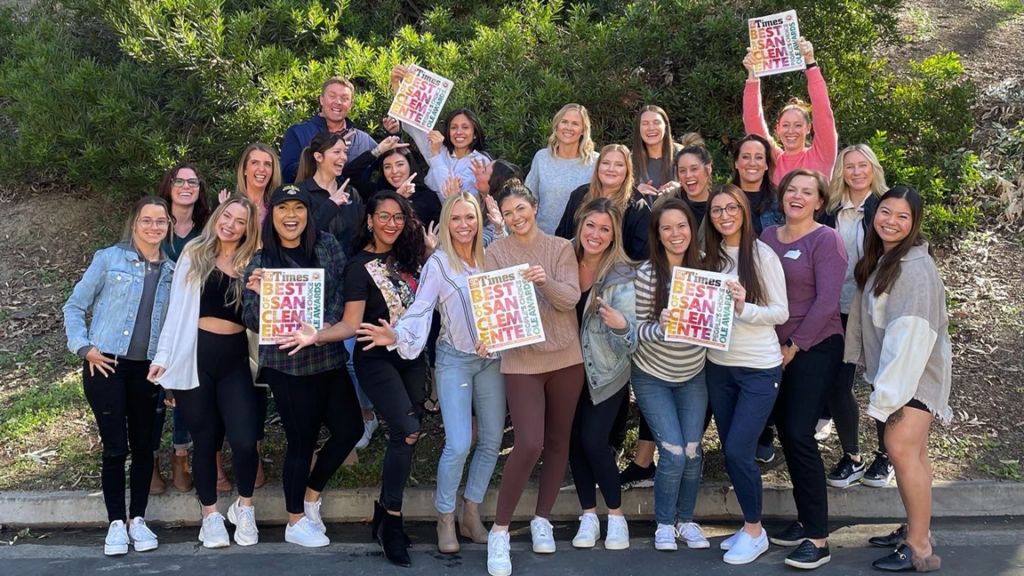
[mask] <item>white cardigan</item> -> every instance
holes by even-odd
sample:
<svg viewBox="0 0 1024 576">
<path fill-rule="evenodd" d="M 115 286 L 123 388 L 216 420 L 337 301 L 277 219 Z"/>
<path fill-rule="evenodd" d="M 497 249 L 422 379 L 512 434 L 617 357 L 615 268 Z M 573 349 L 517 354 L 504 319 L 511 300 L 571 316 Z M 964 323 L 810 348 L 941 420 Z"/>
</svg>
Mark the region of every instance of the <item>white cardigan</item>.
<svg viewBox="0 0 1024 576">
<path fill-rule="evenodd" d="M 199 387 L 197 367 L 197 349 L 200 297 L 200 286 L 196 283 L 186 281 L 192 263 L 189 254 L 183 251 L 176 265 L 167 309 L 169 312 L 163 325 L 152 366 L 163 366 L 166 370 L 157 383 L 167 390 L 190 390 Z"/>
</svg>

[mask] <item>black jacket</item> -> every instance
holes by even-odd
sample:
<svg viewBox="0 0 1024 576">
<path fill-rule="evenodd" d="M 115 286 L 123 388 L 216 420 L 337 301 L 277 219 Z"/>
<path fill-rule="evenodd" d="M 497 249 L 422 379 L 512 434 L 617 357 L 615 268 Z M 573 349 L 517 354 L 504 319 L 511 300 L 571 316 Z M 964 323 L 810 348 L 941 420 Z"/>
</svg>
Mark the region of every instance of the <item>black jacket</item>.
<svg viewBox="0 0 1024 576">
<path fill-rule="evenodd" d="M 623 216 L 624 220 L 623 224 L 622 237 L 625 253 L 632 259 L 639 261 L 648 259 L 648 230 L 650 215 L 650 207 L 642 194 L 634 190 L 633 194 Z M 589 189 L 589 183 L 577 188 L 571 193 L 559 224 L 555 232 L 556 236 L 570 240 L 574 239 L 577 226 L 575 216 L 580 207 Z"/>
<path fill-rule="evenodd" d="M 394 190 L 393 186 L 384 178 L 380 160 L 372 154 L 371 149 L 348 161 L 342 171 L 342 177 L 351 179 L 350 185 L 359 191 L 363 203 L 367 203 L 376 192 L 382 190 Z M 437 223 L 440 218 L 442 204 L 437 194 L 426 186 L 424 179 L 428 169 L 410 158 L 410 171 L 417 174 L 414 182 L 416 189 L 410 200 L 417 217 L 425 227 L 432 222 Z"/>
<path fill-rule="evenodd" d="M 352 239 L 356 230 L 364 216 L 364 204 L 357 191 L 350 186 L 346 189 L 350 196 L 348 204 L 340 206 L 330 199 L 330 193 L 317 184 L 313 176 L 296 185 L 308 192 L 312 198 L 311 215 L 311 222 L 317 230 L 332 234 L 341 246 L 346 256 L 350 256 L 352 252 L 351 247 Z"/>
</svg>

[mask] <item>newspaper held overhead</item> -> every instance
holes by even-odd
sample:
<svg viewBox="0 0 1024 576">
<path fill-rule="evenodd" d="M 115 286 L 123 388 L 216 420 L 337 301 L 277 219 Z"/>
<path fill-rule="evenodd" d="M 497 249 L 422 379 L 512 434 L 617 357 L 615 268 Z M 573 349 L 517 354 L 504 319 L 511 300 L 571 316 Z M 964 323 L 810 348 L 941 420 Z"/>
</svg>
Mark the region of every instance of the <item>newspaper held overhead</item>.
<svg viewBox="0 0 1024 576">
<path fill-rule="evenodd" d="M 302 320 L 312 325 L 318 330 L 323 327 L 324 293 L 324 272 L 322 268 L 313 269 L 265 269 L 260 289 L 259 332 L 259 345 L 275 344 L 275 337 L 285 333 L 300 330 Z"/>
<path fill-rule="evenodd" d="M 734 316 L 734 308 L 731 293 L 726 286 L 726 281 L 737 281 L 737 276 L 679 267 L 674 267 L 668 305 L 670 316 L 665 339 L 671 342 L 683 342 L 728 351 Z"/>
<path fill-rule="evenodd" d="M 500 270 L 469 276 L 467 280 L 472 303 L 474 322 L 479 340 L 487 344 L 489 352 L 494 352 L 544 342 L 545 336 L 534 285 L 523 278 L 522 272 L 528 268 L 527 263 Z"/>
<path fill-rule="evenodd" d="M 453 82 L 416 65 L 409 65 L 407 74 L 400 83 L 388 115 L 398 120 L 412 125 L 424 131 L 431 131 L 439 118 L 445 103 L 453 88 Z"/>
<path fill-rule="evenodd" d="M 806 69 L 806 64 L 799 48 L 800 34 L 796 10 L 789 11 L 748 20 L 750 44 L 754 61 L 754 75 L 758 77 Z"/>
</svg>

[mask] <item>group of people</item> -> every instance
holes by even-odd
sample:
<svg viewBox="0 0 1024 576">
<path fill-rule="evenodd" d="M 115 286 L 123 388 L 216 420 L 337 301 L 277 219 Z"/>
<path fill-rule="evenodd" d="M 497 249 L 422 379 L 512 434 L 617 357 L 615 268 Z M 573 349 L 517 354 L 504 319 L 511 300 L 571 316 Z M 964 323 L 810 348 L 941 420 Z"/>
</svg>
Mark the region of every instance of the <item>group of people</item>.
<svg viewBox="0 0 1024 576">
<path fill-rule="evenodd" d="M 534 553 L 556 552 L 550 514 L 569 466 L 582 512 L 573 546 L 587 549 L 603 538 L 596 492 L 607 508 L 603 547 L 614 551 L 631 545 L 617 460 L 632 396 L 642 416 L 636 468 L 654 472 L 655 549 L 710 548 L 694 513 L 702 470 L 702 440 L 713 417 L 745 523 L 719 545 L 728 564 L 750 564 L 774 544 L 793 547 L 785 563 L 810 570 L 829 562 L 827 485 L 844 487 L 868 477 L 858 445 L 859 410 L 852 388 L 857 364 L 874 389 L 866 413 L 878 423 L 879 451 L 871 467 L 880 486 L 895 472 L 908 523 L 871 543 L 893 549 L 873 566 L 892 571 L 939 569 L 929 529 L 931 499 L 927 436 L 933 418 L 948 424 L 951 358 L 943 285 L 922 233 L 923 201 L 911 186 L 888 187 L 877 156 L 863 143 L 840 150 L 825 83 L 809 43 L 801 39 L 813 116 L 803 101 L 787 103 L 770 135 L 750 57 L 743 110 L 747 135 L 734 142 L 732 181 L 714 185 L 710 153 L 695 133 L 674 140 L 666 111 L 652 104 L 638 111 L 631 148 L 613 143 L 596 150 L 586 107 L 569 103 L 554 115 L 547 146 L 537 152 L 528 171 L 489 155 L 480 121 L 469 109 L 453 110 L 435 132 L 384 119 L 387 135 L 378 142 L 347 119 L 355 87 L 336 77 L 323 84 L 318 115 L 286 131 L 281 151 L 255 143 L 241 154 L 235 192 L 222 192 L 214 209 L 199 168 L 183 163 L 168 171 L 157 194 L 136 202 L 120 243 L 97 253 L 64 308 L 69 349 L 84 359 L 83 384 L 103 441 L 102 485 L 110 525 L 104 546 L 107 555 L 154 549 L 158 540 L 144 520 L 166 404 L 175 408 L 175 488 L 195 487 L 203 515 L 199 538 L 208 549 L 229 546 L 228 521 L 238 546 L 258 543 L 254 504 L 269 386 L 288 441 L 282 479 L 289 518 L 284 540 L 309 548 L 330 544 L 320 512 L 324 487 L 352 450 L 366 446 L 381 417 L 387 425 L 387 447 L 371 529 L 389 562 L 410 566 L 401 506 L 424 413 L 439 405 L 446 437 L 436 476 L 437 544 L 440 553 L 459 552 L 459 537 L 487 546 L 487 571 L 495 576 L 512 574 L 509 525 L 529 478 L 541 460 L 539 491 L 530 530 Z M 477 335 L 467 277 L 519 265 L 536 290 L 545 341 L 495 353 Z M 735 315 L 728 351 L 665 340 L 671 277 L 675 267 L 726 273 Z M 264 269 L 323 268 L 323 328 L 308 325 L 279 337 L 274 345 L 256 345 Z M 765 429 L 777 431 L 792 481 L 798 519 L 771 537 L 761 525 L 762 489 L 757 456 Z M 498 459 L 508 413 L 516 437 L 501 474 L 494 524 L 487 530 L 479 512 Z M 846 455 L 827 475 L 815 437 L 819 420 L 833 418 Z M 225 482 L 218 453 L 227 439 L 239 495 L 222 517 L 215 504 Z M 125 510 L 125 462 L 131 454 L 130 505 Z M 408 70 L 399 65 L 390 74 L 395 89 Z M 459 488 L 472 450 L 458 521 Z M 189 441 L 193 449 L 190 481 L 186 457 Z M 317 446 L 324 425 L 330 439 Z"/>
</svg>

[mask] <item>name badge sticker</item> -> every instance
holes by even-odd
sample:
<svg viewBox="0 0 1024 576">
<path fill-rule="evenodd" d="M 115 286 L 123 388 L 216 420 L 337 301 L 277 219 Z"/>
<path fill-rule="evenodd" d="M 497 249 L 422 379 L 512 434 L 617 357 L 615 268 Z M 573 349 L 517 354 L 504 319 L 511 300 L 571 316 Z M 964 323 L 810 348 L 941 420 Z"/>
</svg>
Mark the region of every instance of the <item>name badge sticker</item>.
<svg viewBox="0 0 1024 576">
<path fill-rule="evenodd" d="M 797 260 L 801 257 L 802 253 L 799 249 L 792 249 L 787 252 L 783 257 L 793 260 Z"/>
</svg>

